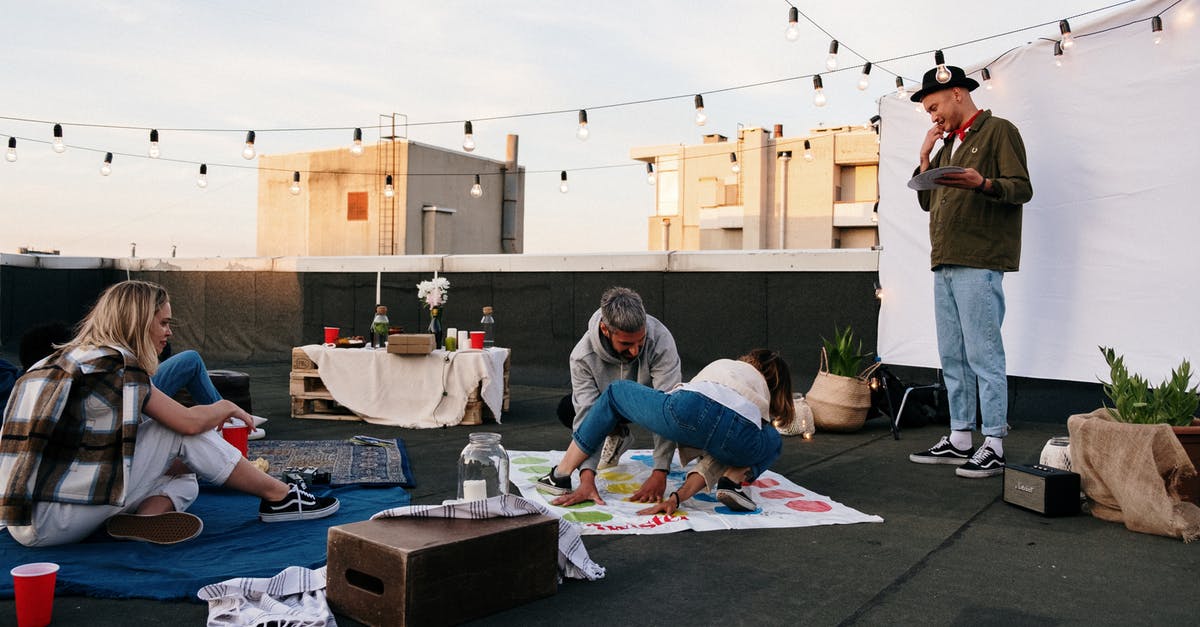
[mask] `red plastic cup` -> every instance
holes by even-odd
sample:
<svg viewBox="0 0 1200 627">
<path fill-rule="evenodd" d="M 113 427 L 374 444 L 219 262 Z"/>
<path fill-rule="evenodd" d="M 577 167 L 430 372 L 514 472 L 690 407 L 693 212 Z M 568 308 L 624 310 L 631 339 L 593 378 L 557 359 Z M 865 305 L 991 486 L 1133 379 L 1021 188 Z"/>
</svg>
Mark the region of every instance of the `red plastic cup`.
<svg viewBox="0 0 1200 627">
<path fill-rule="evenodd" d="M 472 331 L 470 334 L 471 349 L 484 349 L 484 342 L 485 332 L 481 331 Z"/>
<path fill-rule="evenodd" d="M 324 326 L 324 343 L 328 345 L 335 345 L 340 332 L 340 328 L 332 326 Z"/>
<path fill-rule="evenodd" d="M 248 457 L 248 444 L 249 428 L 244 424 L 239 422 L 236 426 L 227 425 L 222 428 L 221 433 L 224 439 L 240 451 L 243 457 Z"/>
<path fill-rule="evenodd" d="M 59 566 L 53 563 L 43 562 L 20 565 L 10 570 L 14 580 L 14 592 L 18 627 L 43 627 L 51 623 L 56 577 Z"/>
</svg>

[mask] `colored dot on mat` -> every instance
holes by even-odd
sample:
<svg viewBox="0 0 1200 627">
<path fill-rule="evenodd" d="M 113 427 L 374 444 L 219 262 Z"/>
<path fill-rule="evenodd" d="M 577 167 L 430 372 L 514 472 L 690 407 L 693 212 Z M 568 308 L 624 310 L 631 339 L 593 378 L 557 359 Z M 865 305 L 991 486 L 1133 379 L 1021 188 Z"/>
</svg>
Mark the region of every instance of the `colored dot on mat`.
<svg viewBox="0 0 1200 627">
<path fill-rule="evenodd" d="M 629 481 L 634 479 L 634 475 L 626 472 L 617 472 L 606 472 L 599 475 L 604 479 L 613 482 Z"/>
<path fill-rule="evenodd" d="M 586 523 L 595 523 L 606 522 L 613 519 L 613 515 L 593 510 L 588 512 L 570 512 L 564 515 L 563 519 L 571 522 Z"/>
<path fill-rule="evenodd" d="M 638 489 L 638 485 L 630 483 L 609 483 L 606 487 L 606 491 L 616 494 L 634 494 Z"/>
<path fill-rule="evenodd" d="M 539 475 L 544 475 L 549 473 L 551 466 L 526 466 L 518 469 L 521 471 L 530 474 Z"/>
<path fill-rule="evenodd" d="M 805 496 L 804 493 L 781 489 L 775 490 L 764 490 L 759 492 L 759 495 L 765 498 L 772 499 L 781 499 L 796 498 Z"/>
<path fill-rule="evenodd" d="M 524 456 L 510 460 L 512 464 L 520 465 L 529 464 L 545 464 L 550 460 L 544 457 L 530 456 Z"/>
<path fill-rule="evenodd" d="M 589 500 L 567 506 L 565 506 L 565 510 L 566 509 L 576 510 L 589 508 L 595 505 L 594 501 Z"/>
<path fill-rule="evenodd" d="M 804 512 L 817 512 L 817 513 L 830 511 L 833 508 L 829 504 L 821 501 L 805 500 L 796 500 L 786 503 L 786 506 L 791 509 Z"/>
<path fill-rule="evenodd" d="M 749 485 L 760 488 L 768 488 L 778 486 L 779 482 L 776 480 L 768 478 L 760 478 Z"/>
<path fill-rule="evenodd" d="M 707 493 L 696 493 L 692 498 L 705 502 L 717 502 L 717 499 L 711 495 Z"/>
<path fill-rule="evenodd" d="M 743 515 L 753 515 L 762 513 L 761 508 L 756 508 L 755 510 L 747 512 L 743 511 L 735 511 L 723 505 L 715 508 L 714 511 L 719 514 L 736 516 Z"/>
</svg>

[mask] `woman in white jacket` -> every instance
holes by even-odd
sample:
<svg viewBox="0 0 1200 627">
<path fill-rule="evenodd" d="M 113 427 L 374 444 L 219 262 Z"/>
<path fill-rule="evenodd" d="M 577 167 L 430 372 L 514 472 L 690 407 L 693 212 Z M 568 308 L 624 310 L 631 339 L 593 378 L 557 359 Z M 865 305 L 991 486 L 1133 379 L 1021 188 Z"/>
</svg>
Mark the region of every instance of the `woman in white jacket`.
<svg viewBox="0 0 1200 627">
<path fill-rule="evenodd" d="M 574 433 L 571 443 L 561 462 L 537 483 L 538 490 L 560 496 L 556 501 L 564 501 L 571 490 L 570 474 L 602 445 L 605 438 L 621 419 L 636 423 L 680 445 L 681 459 L 686 463 L 696 452 L 726 467 L 716 480 L 717 499 L 735 511 L 753 511 L 757 506 L 740 489 L 741 482 L 754 480 L 778 458 L 781 452 L 782 440 L 773 423 L 783 427 L 794 419 L 790 370 L 778 353 L 765 349 L 756 349 L 736 360 L 722 359 L 710 363 L 693 379 L 669 392 L 663 392 L 629 381 L 618 381 L 611 384 L 594 404 Z M 713 475 L 704 470 L 713 466 L 702 461 L 679 488 L 662 501 L 642 510 L 640 514 L 669 513 L 701 489 L 712 489 Z"/>
</svg>

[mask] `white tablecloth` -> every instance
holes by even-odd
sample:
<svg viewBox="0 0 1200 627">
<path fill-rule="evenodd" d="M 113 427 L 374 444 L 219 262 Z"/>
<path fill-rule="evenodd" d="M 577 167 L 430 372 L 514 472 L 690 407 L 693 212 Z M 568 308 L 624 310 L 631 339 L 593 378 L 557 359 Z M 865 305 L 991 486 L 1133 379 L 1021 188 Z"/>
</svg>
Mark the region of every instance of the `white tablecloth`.
<svg viewBox="0 0 1200 627">
<path fill-rule="evenodd" d="M 504 392 L 503 367 L 511 351 L 507 348 L 471 349 L 449 352 L 438 349 L 428 355 L 395 355 L 382 350 L 329 348 L 315 344 L 301 347 L 317 367 L 321 380 L 337 402 L 353 411 L 367 422 L 411 428 L 432 428 L 459 424 L 463 418 L 469 394 L 482 383 L 481 398 L 499 423 Z"/>
</svg>

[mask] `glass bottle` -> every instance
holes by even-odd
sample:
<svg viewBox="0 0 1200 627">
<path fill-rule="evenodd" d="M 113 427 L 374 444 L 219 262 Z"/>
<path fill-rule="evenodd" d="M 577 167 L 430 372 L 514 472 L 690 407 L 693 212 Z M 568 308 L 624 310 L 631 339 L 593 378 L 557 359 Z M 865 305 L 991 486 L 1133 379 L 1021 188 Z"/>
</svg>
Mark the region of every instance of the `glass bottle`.
<svg viewBox="0 0 1200 627">
<path fill-rule="evenodd" d="M 371 324 L 371 346 L 375 348 L 386 348 L 387 344 L 390 324 L 387 315 L 387 307 L 383 305 L 377 305 L 375 309 L 375 315 Z"/>
<path fill-rule="evenodd" d="M 435 341 L 434 345 L 435 347 L 443 345 L 445 335 L 445 331 L 441 319 L 441 309 L 437 307 L 432 307 L 430 311 L 431 320 L 427 331 L 434 336 Z"/>
<path fill-rule="evenodd" d="M 495 321 L 493 317 L 493 307 L 485 305 L 482 309 L 483 316 L 480 322 L 481 329 L 484 333 L 484 348 L 487 349 L 494 347 L 494 339 Z"/>
<path fill-rule="evenodd" d="M 469 435 L 469 442 L 460 455 L 458 462 L 458 478 L 457 499 L 471 501 L 480 500 L 508 493 L 509 458 L 507 453 L 501 444 L 501 434 L 486 432 L 474 432 Z"/>
</svg>

